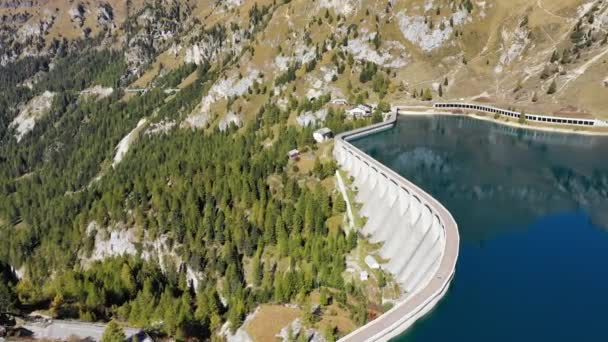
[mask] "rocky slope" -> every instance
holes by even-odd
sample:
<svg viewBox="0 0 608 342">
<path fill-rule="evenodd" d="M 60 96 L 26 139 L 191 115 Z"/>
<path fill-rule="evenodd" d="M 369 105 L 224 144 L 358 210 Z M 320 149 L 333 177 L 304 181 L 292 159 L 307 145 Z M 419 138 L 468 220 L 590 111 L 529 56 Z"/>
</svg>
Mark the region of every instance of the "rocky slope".
<svg viewBox="0 0 608 342">
<path fill-rule="evenodd" d="M 130 184 L 135 174 L 124 175 L 124 167 L 136 168 L 131 158 L 150 152 L 151 146 L 173 143 L 185 157 L 191 157 L 184 135 L 225 130 L 252 122 L 264 137 L 260 150 L 272 150 L 283 129 L 336 120 L 328 99 L 344 98 L 351 103 L 384 101 L 396 104 L 416 104 L 450 100 L 477 101 L 534 112 L 584 114 L 608 119 L 608 0 L 512 0 L 412 0 L 392 1 L 356 0 L 168 0 L 12 0 L 0 2 L 0 186 L 1 195 L 0 231 L 10 235 L 10 254 L 0 247 L 0 256 L 14 262 L 18 269 L 30 259 L 38 260 L 37 267 L 27 272 L 43 278 L 54 265 L 85 265 L 122 254 L 139 255 L 146 260 L 158 260 L 163 269 L 185 269 L 190 283 L 206 280 L 187 264 L 196 264 L 199 255 L 188 255 L 164 230 L 174 218 L 158 220 L 157 235 L 149 237 L 140 230 L 144 214 L 155 218 L 153 213 L 136 213 L 121 209 L 146 200 L 163 208 L 180 208 L 180 202 L 165 203 L 156 197 L 133 198 L 120 192 L 110 194 L 115 184 Z M 285 171 L 285 177 L 313 173 L 314 156 Z M 171 188 L 169 192 L 190 187 L 186 181 L 173 183 L 172 177 L 159 179 L 154 189 Z M 49 239 L 54 246 L 75 246 L 73 253 L 58 252 L 43 241 L 46 226 L 57 231 Z M 268 182 L 274 193 L 282 193 L 283 179 L 275 174 Z M 129 192 L 149 193 L 137 181 Z M 109 211 L 122 213 L 117 217 L 106 217 Z M 265 182 L 247 186 L 265 188 Z M 194 251 L 208 250 L 197 245 Z"/>
<path fill-rule="evenodd" d="M 444 99 L 474 98 L 546 112 L 581 112 L 607 117 L 604 101 L 608 76 L 607 66 L 608 2 L 599 0 L 535 1 L 494 1 L 412 0 L 408 1 L 324 0 L 313 2 L 297 0 L 273 6 L 271 1 L 174 1 L 168 2 L 138 1 L 16 1 L 4 2 L 0 9 L 2 30 L 0 60 L 3 64 L 31 55 L 56 55 L 76 40 L 96 37 L 109 46 L 124 50 L 130 76 L 147 76 L 137 82 L 137 86 L 147 86 L 166 70 L 184 63 L 215 63 L 238 57 L 238 64 L 226 68 L 223 77 L 201 101 L 201 105 L 187 121 L 195 127 L 203 126 L 215 110 L 213 106 L 219 99 L 242 95 L 254 82 L 271 85 L 278 76 L 298 67 L 295 73 L 296 91 L 273 86 L 274 94 L 314 97 L 324 93 L 353 99 L 370 88 L 387 88 L 379 93 L 399 102 L 413 102 L 412 95 L 426 88 L 433 89 L 437 99 L 440 85 Z M 384 71 L 385 79 L 363 84 L 358 76 L 371 62 Z M 236 103 L 244 111 L 255 109 Z M 243 117 L 249 113 L 234 113 Z"/>
</svg>

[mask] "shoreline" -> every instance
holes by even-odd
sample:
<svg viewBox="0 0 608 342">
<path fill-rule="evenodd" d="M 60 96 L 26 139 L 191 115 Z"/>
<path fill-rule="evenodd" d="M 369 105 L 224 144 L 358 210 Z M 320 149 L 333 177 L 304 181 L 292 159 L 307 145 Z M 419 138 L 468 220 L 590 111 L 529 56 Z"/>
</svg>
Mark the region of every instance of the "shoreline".
<svg viewBox="0 0 608 342">
<path fill-rule="evenodd" d="M 475 119 L 517 128 L 532 130 L 565 134 L 571 134 L 591 136 L 608 136 L 608 131 L 605 132 L 599 131 L 579 130 L 549 126 L 523 124 L 516 122 L 506 120 L 496 119 L 492 117 L 471 113 L 457 113 L 442 111 L 429 111 L 430 109 L 426 111 L 405 111 L 399 110 L 399 115 L 406 116 L 432 116 L 439 115 L 454 116 L 467 117 Z"/>
</svg>

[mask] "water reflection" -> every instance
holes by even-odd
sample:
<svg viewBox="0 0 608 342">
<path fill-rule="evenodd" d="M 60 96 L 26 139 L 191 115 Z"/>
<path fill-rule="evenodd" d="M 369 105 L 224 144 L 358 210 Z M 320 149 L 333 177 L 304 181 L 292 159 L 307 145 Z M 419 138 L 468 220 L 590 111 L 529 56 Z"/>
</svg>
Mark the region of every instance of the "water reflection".
<svg viewBox="0 0 608 342">
<path fill-rule="evenodd" d="M 464 117 L 450 116 L 415 116 L 400 118 L 395 129 L 357 140 L 356 145 L 389 167 L 404 175 L 440 200 L 454 215 L 459 224 L 462 240 L 480 243 L 506 231 L 524 228 L 538 218 L 554 213 L 578 210 L 586 212 L 595 226 L 608 230 L 608 137 L 566 134 L 520 129 Z"/>
</svg>

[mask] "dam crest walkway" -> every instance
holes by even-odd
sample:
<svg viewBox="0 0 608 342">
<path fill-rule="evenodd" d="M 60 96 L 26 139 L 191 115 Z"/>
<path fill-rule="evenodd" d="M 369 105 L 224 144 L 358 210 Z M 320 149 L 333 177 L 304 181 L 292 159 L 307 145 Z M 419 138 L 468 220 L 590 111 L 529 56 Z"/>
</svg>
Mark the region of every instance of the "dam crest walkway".
<svg viewBox="0 0 608 342">
<path fill-rule="evenodd" d="M 457 224 L 449 211 L 439 202 L 420 188 L 362 151 L 348 141 L 392 128 L 396 123 L 398 114 L 394 112 L 389 114 L 386 121 L 337 135 L 335 139 L 334 155 L 343 170 L 347 171 L 354 179 L 354 185 L 358 187 L 357 201 L 362 203 L 361 214 L 369 218 L 360 232 L 369 237 L 371 241 L 384 243 L 379 252 L 383 258 L 391 260 L 382 267 L 389 271 L 405 292 L 404 299 L 384 314 L 341 339 L 346 342 L 386 341 L 397 336 L 406 330 L 420 318 L 432 310 L 447 292 L 455 271 L 459 250 L 459 236 Z"/>
</svg>

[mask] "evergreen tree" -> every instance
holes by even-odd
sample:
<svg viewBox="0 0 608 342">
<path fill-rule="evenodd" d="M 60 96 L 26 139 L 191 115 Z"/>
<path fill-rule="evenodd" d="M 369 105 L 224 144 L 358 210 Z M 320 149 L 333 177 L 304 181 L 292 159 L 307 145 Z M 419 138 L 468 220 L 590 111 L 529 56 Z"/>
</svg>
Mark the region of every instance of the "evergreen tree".
<svg viewBox="0 0 608 342">
<path fill-rule="evenodd" d="M 312 307 L 310 301 L 306 300 L 302 308 L 303 314 L 303 320 L 307 325 L 311 325 L 314 321 L 314 315 L 312 311 Z"/>
<path fill-rule="evenodd" d="M 15 299 L 11 289 L 7 283 L 2 280 L 0 283 L 0 313 L 6 313 L 10 312 L 14 309 L 14 305 Z"/>
<path fill-rule="evenodd" d="M 327 291 L 327 289 L 323 287 L 323 288 L 320 289 L 320 298 L 319 296 L 320 305 L 325 306 L 327 306 L 329 303 Z"/>
<path fill-rule="evenodd" d="M 252 266 L 251 271 L 252 272 L 253 284 L 258 287 L 261 283 L 263 275 L 262 267 L 259 255 L 256 252 L 256 256 L 252 259 Z"/>
<path fill-rule="evenodd" d="M 113 320 L 107 324 L 106 329 L 105 329 L 101 339 L 101 342 L 123 342 L 126 338 L 126 337 L 122 328 Z"/>
<path fill-rule="evenodd" d="M 374 36 L 373 41 L 375 49 L 378 50 L 380 48 L 381 42 L 380 38 L 380 34 L 381 33 L 377 32 L 376 33 Z"/>
<path fill-rule="evenodd" d="M 433 99 L 432 92 L 430 88 L 426 88 L 423 93 L 422 96 L 422 100 L 425 101 L 431 101 Z"/>
<path fill-rule="evenodd" d="M 339 213 L 345 213 L 347 208 L 345 200 L 344 201 L 343 197 L 341 193 L 337 195 L 336 195 L 335 199 L 333 203 L 334 204 L 333 209 L 334 213 L 338 214 Z"/>
<path fill-rule="evenodd" d="M 373 112 L 372 117 L 372 123 L 379 123 L 383 121 L 383 117 L 381 111 L 377 109 Z"/>
<path fill-rule="evenodd" d="M 323 176 L 322 175 L 323 170 L 321 162 L 319 158 L 316 158 L 315 161 L 312 171 L 315 176 L 319 177 Z"/>
<path fill-rule="evenodd" d="M 553 63 L 559 60 L 559 55 L 556 49 L 552 54 L 550 61 L 552 63 Z"/>
<path fill-rule="evenodd" d="M 524 111 L 522 110 L 520 113 L 519 118 L 518 120 L 520 124 L 521 124 L 525 123 L 526 119 L 526 116 Z"/>
<path fill-rule="evenodd" d="M 557 89 L 557 86 L 556 81 L 554 78 L 553 80 L 549 87 L 546 93 L 550 95 L 555 93 Z"/>
<path fill-rule="evenodd" d="M 328 342 L 335 342 L 337 339 L 337 331 L 336 327 L 331 324 L 328 324 L 325 329 L 325 330 L 324 334 L 327 341 Z"/>
</svg>

